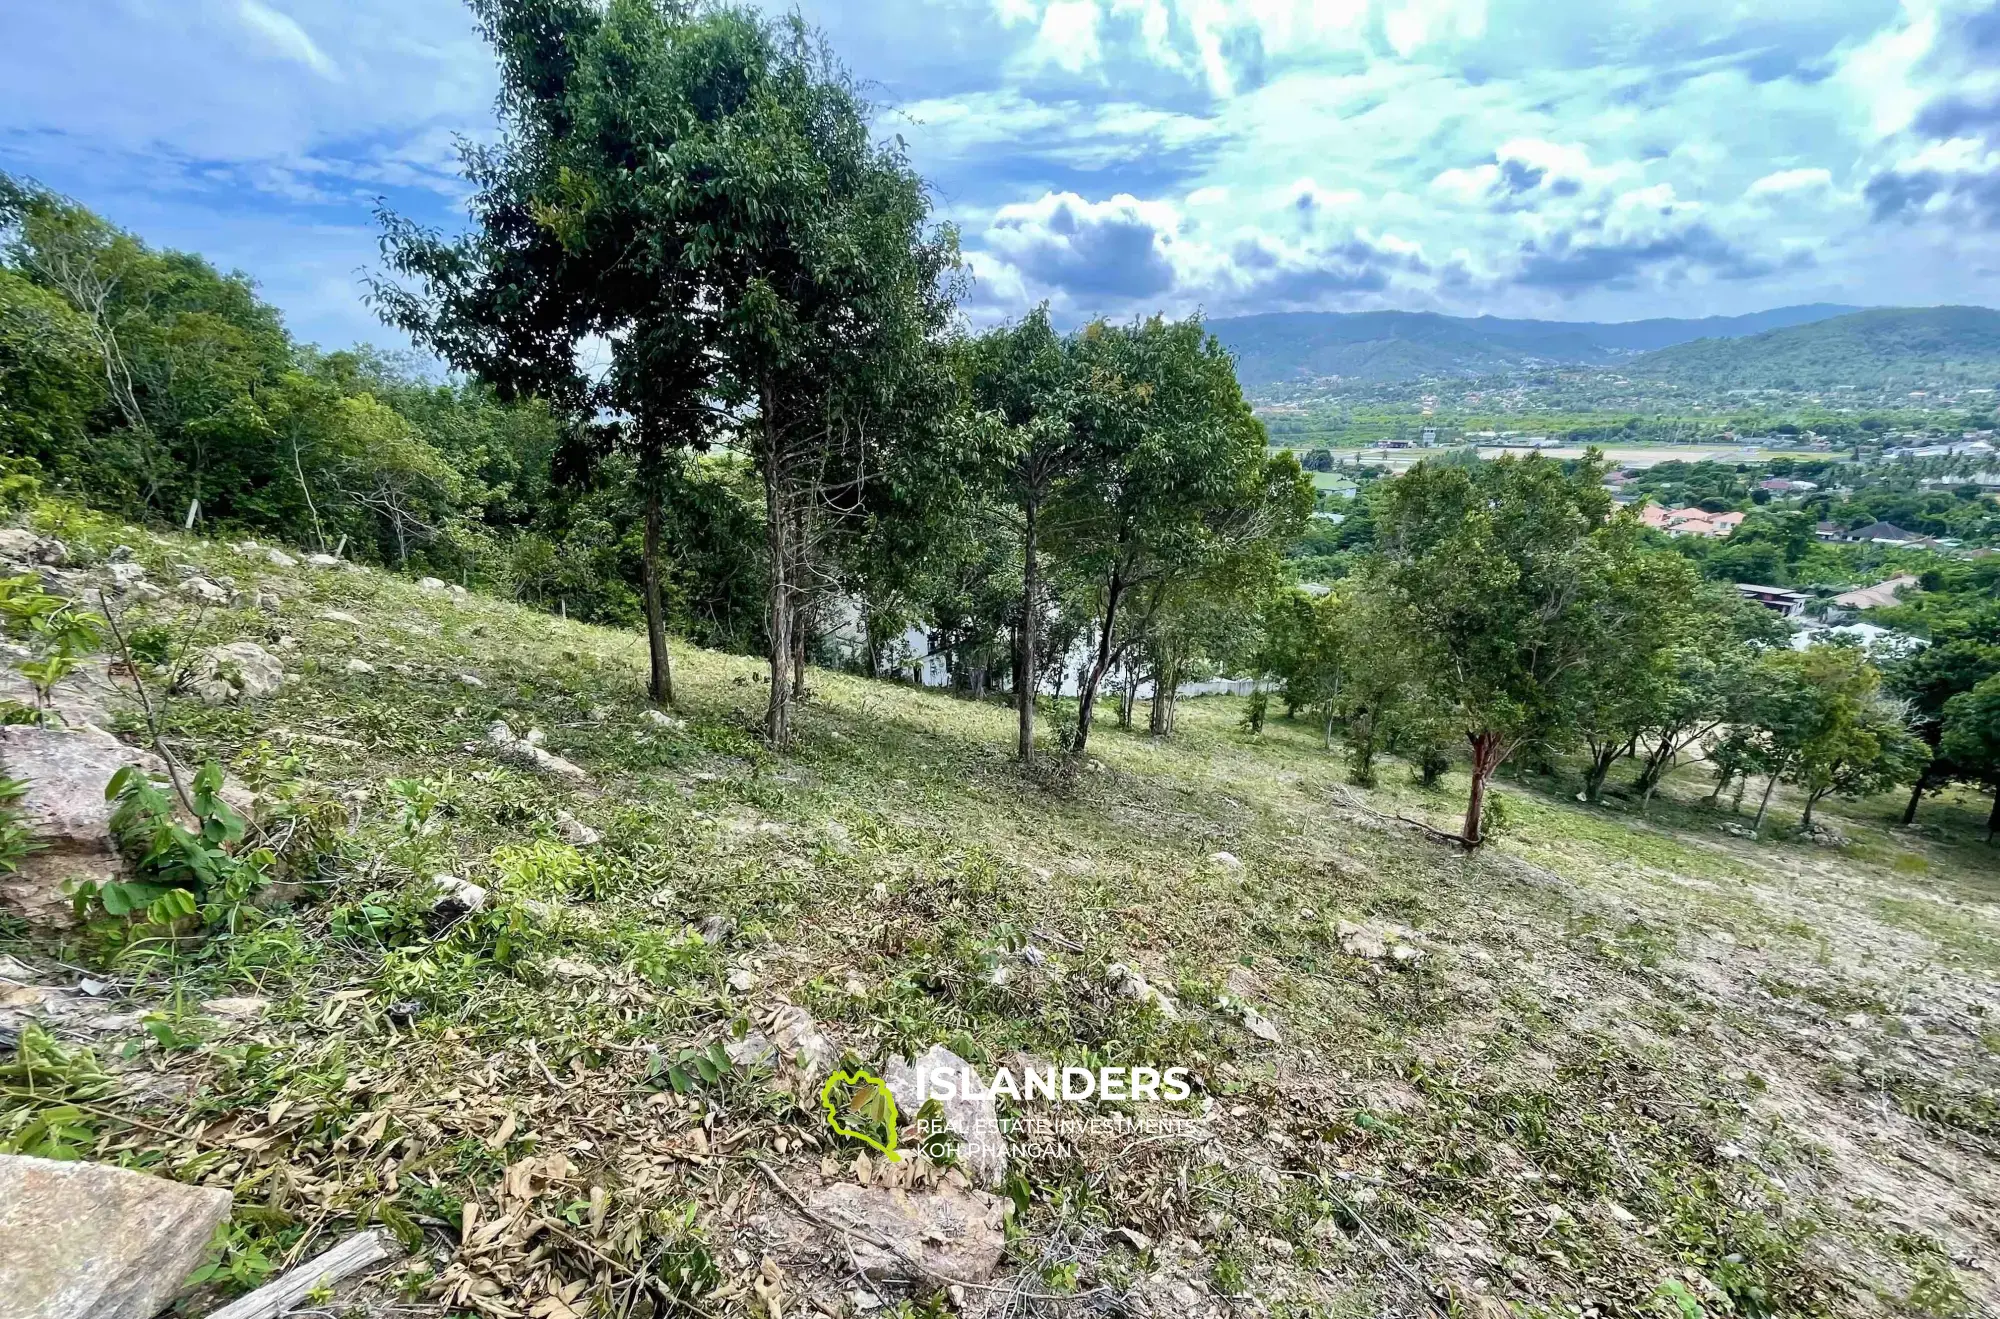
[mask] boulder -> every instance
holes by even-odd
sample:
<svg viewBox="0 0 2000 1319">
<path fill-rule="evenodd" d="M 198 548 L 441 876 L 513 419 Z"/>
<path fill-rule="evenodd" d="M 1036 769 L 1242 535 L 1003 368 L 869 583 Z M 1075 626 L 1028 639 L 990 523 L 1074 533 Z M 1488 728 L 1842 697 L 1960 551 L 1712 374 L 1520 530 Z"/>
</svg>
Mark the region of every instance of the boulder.
<svg viewBox="0 0 2000 1319">
<path fill-rule="evenodd" d="M 194 576 L 180 583 L 179 592 L 192 599 L 209 604 L 226 604 L 231 598 L 231 592 L 203 576 Z"/>
<path fill-rule="evenodd" d="M 326 610 L 321 613 L 320 617 L 325 621 L 351 626 L 357 628 L 361 626 L 359 619 L 351 613 L 337 610 Z"/>
<path fill-rule="evenodd" d="M 488 741 L 505 758 L 538 770 L 576 781 L 584 780 L 589 776 L 582 768 L 542 748 L 530 737 L 518 737 L 504 720 L 496 720 L 488 729 Z"/>
<path fill-rule="evenodd" d="M 882 1079 L 895 1099 L 903 1123 L 912 1124 L 936 1088 L 936 1078 L 950 1078 L 951 1099 L 938 1098 L 945 1128 L 957 1139 L 959 1165 L 976 1185 L 996 1189 L 1006 1177 L 1007 1147 L 999 1126 L 994 1099 L 973 1065 L 941 1045 L 936 1045 L 910 1063 L 898 1056 L 891 1059 Z M 967 1090 L 978 1097 L 967 1098 Z"/>
<path fill-rule="evenodd" d="M 192 684 L 193 691 L 207 704 L 220 704 L 235 700 L 254 699 L 269 695 L 281 688 L 285 675 L 280 661 L 256 642 L 238 641 L 210 648 L 205 652 Z"/>
<path fill-rule="evenodd" d="M 168 1306 L 189 1276 L 203 1262 L 211 1236 L 230 1213 L 232 1198 L 227 1190 L 192 1186 L 99 1164 L 0 1155 L 0 1299 L 5 1313 L 44 1319 L 149 1319 Z"/>
<path fill-rule="evenodd" d="M 345 663 L 345 672 L 351 675 L 373 675 L 376 671 L 375 666 L 367 661 L 357 658 L 352 658 Z"/>
<path fill-rule="evenodd" d="M 147 574 L 143 565 L 135 562 L 124 561 L 108 564 L 107 571 L 114 586 L 121 594 L 128 592 L 133 586 L 144 580 Z"/>
<path fill-rule="evenodd" d="M 417 580 L 416 585 L 419 590 L 432 594 L 445 593 L 448 589 L 447 583 L 440 579 L 428 575 Z"/>
<path fill-rule="evenodd" d="M 306 565 L 315 569 L 328 570 L 337 570 L 344 566 L 342 560 L 332 555 L 321 553 L 306 556 L 305 561 Z"/>
<path fill-rule="evenodd" d="M 0 558 L 23 563 L 36 562 L 42 543 L 42 538 L 25 529 L 7 528 L 0 530 Z"/>
<path fill-rule="evenodd" d="M 0 726 L 0 774 L 29 785 L 16 806 L 31 841 L 42 847 L 20 859 L 18 871 L 0 876 L 0 907 L 38 927 L 65 928 L 73 923 L 72 903 L 62 888 L 72 878 L 102 882 L 120 877 L 124 865 L 108 824 L 117 804 L 105 799 L 106 784 L 123 767 L 135 764 L 154 774 L 165 774 L 165 764 L 152 753 L 128 746 L 96 727 L 62 730 L 25 725 Z"/>
<path fill-rule="evenodd" d="M 266 552 L 265 557 L 270 566 L 280 569 L 292 569 L 298 567 L 298 561 L 291 556 L 277 549 L 271 549 Z"/>
<path fill-rule="evenodd" d="M 558 836 L 572 847 L 585 848 L 597 846 L 604 840 L 601 832 L 582 822 L 566 809 L 558 812 L 555 826 Z"/>
<path fill-rule="evenodd" d="M 1122 997 L 1153 1006 L 1164 1016 L 1170 1019 L 1178 1017 L 1177 1008 L 1172 998 L 1163 991 L 1150 984 L 1141 972 L 1122 963 L 1113 963 L 1107 969 L 1106 978 L 1115 993 Z"/>
<path fill-rule="evenodd" d="M 838 1057 L 838 1052 L 818 1027 L 812 1016 L 804 1008 L 785 1003 L 774 1012 L 769 1023 L 770 1035 L 783 1060 L 796 1064 L 806 1085 L 811 1087 L 831 1071 Z"/>
<path fill-rule="evenodd" d="M 868 1274 L 879 1279 L 908 1277 L 913 1263 L 933 1278 L 974 1284 L 987 1282 L 999 1267 L 1005 1244 L 1004 1226 L 1007 1201 L 980 1190 L 962 1191 L 947 1184 L 927 1193 L 861 1186 L 850 1181 L 821 1186 L 807 1201 L 814 1213 L 857 1229 L 849 1241 L 857 1264 Z"/>
</svg>

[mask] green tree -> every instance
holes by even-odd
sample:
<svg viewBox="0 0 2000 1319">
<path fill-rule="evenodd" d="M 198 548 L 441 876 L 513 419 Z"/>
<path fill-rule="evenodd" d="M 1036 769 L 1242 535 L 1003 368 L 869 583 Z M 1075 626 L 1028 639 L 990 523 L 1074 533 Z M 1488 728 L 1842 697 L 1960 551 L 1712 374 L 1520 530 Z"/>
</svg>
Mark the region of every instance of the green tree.
<svg viewBox="0 0 2000 1319">
<path fill-rule="evenodd" d="M 1470 745 L 1472 781 L 1461 839 L 1468 848 L 1480 844 L 1486 788 L 1494 771 L 1527 742 L 1560 743 L 1586 698 L 1591 658 L 1605 636 L 1599 609 L 1608 594 L 1614 555 L 1629 550 L 1630 537 L 1607 532 L 1610 498 L 1602 487 L 1603 463 L 1594 452 L 1571 470 L 1539 456 L 1508 458 L 1470 468 L 1421 463 L 1394 481 L 1381 506 L 1380 548 L 1369 578 L 1382 595 L 1412 676 L 1455 720 Z"/>
<path fill-rule="evenodd" d="M 1971 690 L 1953 697 L 1946 705 L 1941 750 L 1966 776 L 1984 784 L 1995 793 L 1995 802 L 1987 823 L 1987 841 L 1992 843 L 2000 832 L 2000 674 L 1984 680 Z"/>
</svg>

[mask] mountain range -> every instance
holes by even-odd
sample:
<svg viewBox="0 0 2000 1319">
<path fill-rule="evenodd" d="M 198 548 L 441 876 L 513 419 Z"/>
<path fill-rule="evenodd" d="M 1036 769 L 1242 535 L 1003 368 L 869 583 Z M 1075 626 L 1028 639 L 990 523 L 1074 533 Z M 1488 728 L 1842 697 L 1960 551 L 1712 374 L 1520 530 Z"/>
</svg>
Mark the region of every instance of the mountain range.
<svg viewBox="0 0 2000 1319">
<path fill-rule="evenodd" d="M 1432 313 L 1393 312 L 1268 314 L 1216 320 L 1209 327 L 1237 358 L 1239 379 L 1254 398 L 1339 382 L 1376 383 L 1493 375 L 1552 366 L 1614 367 L 1623 374 L 1706 388 L 1866 386 L 1943 376 L 1955 382 L 2000 375 L 2000 312 L 1973 307 L 1859 309 L 1832 303 L 1779 308 L 1743 316 L 1602 323 L 1453 317 Z"/>
</svg>

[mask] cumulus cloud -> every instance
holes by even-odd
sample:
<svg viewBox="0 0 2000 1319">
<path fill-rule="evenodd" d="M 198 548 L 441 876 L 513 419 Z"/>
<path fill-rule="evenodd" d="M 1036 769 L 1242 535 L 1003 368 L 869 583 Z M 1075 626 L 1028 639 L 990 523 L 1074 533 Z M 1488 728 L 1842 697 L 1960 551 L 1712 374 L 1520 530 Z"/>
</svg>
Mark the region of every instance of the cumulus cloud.
<svg viewBox="0 0 2000 1319">
<path fill-rule="evenodd" d="M 1755 180 L 1748 189 L 1748 195 L 1755 197 L 1784 196 L 1821 191 L 1832 186 L 1832 174 L 1825 168 L 1795 168 L 1770 173 Z"/>
<path fill-rule="evenodd" d="M 1862 189 L 1876 220 L 1926 221 L 2000 229 L 2000 10 L 1988 4 L 1911 5 L 1903 25 L 1882 33 L 1851 61 L 1856 76 L 1874 79 L 1877 126 L 1884 130 L 1877 150 L 1878 164 Z"/>
</svg>

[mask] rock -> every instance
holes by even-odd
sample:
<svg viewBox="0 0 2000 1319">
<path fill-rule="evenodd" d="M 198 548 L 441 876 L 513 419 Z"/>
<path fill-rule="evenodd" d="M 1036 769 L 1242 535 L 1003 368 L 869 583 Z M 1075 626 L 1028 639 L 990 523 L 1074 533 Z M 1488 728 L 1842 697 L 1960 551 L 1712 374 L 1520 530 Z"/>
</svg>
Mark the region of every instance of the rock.
<svg viewBox="0 0 2000 1319">
<path fill-rule="evenodd" d="M 724 1047 L 725 1053 L 734 1065 L 741 1067 L 769 1066 L 776 1060 L 777 1049 L 763 1032 L 751 1031 L 741 1038 L 729 1041 Z"/>
<path fill-rule="evenodd" d="M 165 598 L 166 593 L 162 588 L 145 581 L 138 581 L 130 584 L 125 593 L 133 599 L 149 603 Z"/>
<path fill-rule="evenodd" d="M 642 718 L 650 723 L 663 729 L 678 730 L 685 727 L 685 721 L 669 715 L 659 709 L 650 707 L 644 711 Z"/>
<path fill-rule="evenodd" d="M 1218 1001 L 1218 1007 L 1236 1019 L 1253 1035 L 1270 1043 L 1281 1043 L 1281 1035 L 1277 1027 L 1255 1007 L 1249 1004 L 1225 996 Z"/>
<path fill-rule="evenodd" d="M 352 675 L 373 675 L 376 671 L 375 666 L 364 660 L 358 658 L 348 659 L 344 667 L 346 673 Z"/>
<path fill-rule="evenodd" d="M 1177 1017 L 1177 1008 L 1170 996 L 1150 984 L 1141 972 L 1122 963 L 1113 963 L 1107 968 L 1106 979 L 1116 994 L 1132 1000 L 1150 1004 L 1170 1019 Z"/>
<path fill-rule="evenodd" d="M 455 584 L 448 584 L 447 591 L 453 598 L 461 600 L 465 599 L 470 595 L 465 587 Z"/>
<path fill-rule="evenodd" d="M 1128 1227 L 1120 1227 L 1111 1233 L 1112 1237 L 1121 1241 L 1136 1252 L 1143 1252 L 1151 1248 L 1153 1244 L 1152 1239 L 1145 1234 Z"/>
<path fill-rule="evenodd" d="M 603 841 L 603 835 L 597 830 L 579 820 L 567 810 L 558 811 L 555 827 L 557 835 L 565 842 L 576 848 L 585 848 L 597 846 Z"/>
<path fill-rule="evenodd" d="M 1819 821 L 1815 822 L 1803 831 L 1800 835 L 1818 847 L 1843 848 L 1848 845 L 1849 839 L 1838 830 Z"/>
<path fill-rule="evenodd" d="M 321 553 L 306 556 L 305 564 L 312 568 L 322 570 L 337 570 L 344 566 L 343 561 L 335 556 Z"/>
<path fill-rule="evenodd" d="M 259 610 L 268 613 L 277 613 L 282 607 L 283 601 L 281 596 L 274 592 L 266 590 L 261 590 L 255 593 L 254 602 Z"/>
<path fill-rule="evenodd" d="M 526 737 L 517 737 L 505 720 L 496 720 L 488 729 L 488 742 L 504 757 L 543 772 L 547 772 L 576 781 L 586 780 L 589 776 L 582 768 L 540 747 Z"/>
<path fill-rule="evenodd" d="M 182 595 L 209 604 L 225 604 L 232 598 L 229 591 L 204 577 L 196 576 L 183 581 L 178 589 Z"/>
<path fill-rule="evenodd" d="M 1717 825 L 1717 830 L 1733 837 L 1755 840 L 1759 837 L 1756 830 L 1744 825 L 1733 822 L 1725 821 Z"/>
<path fill-rule="evenodd" d="M 0 557 L 25 563 L 36 561 L 42 542 L 40 537 L 24 529 L 8 528 L 0 530 Z"/>
<path fill-rule="evenodd" d="M 54 567 L 59 567 L 69 563 L 70 555 L 67 545 L 58 539 L 48 538 L 43 541 L 36 554 L 36 560 L 41 564 Z"/>
<path fill-rule="evenodd" d="M 1209 856 L 1209 862 L 1228 870 L 1241 870 L 1244 863 L 1232 853 L 1225 851 L 1217 851 Z"/>
<path fill-rule="evenodd" d="M 938 1098 L 945 1128 L 957 1138 L 959 1165 L 976 1185 L 996 1189 L 1006 1176 L 1007 1147 L 998 1124 L 995 1100 L 972 1065 L 942 1045 L 936 1045 L 910 1063 L 898 1056 L 891 1059 L 882 1079 L 893 1095 L 905 1123 L 913 1123 L 935 1088 L 936 1078 L 950 1078 L 951 1099 Z M 968 1098 L 965 1091 L 972 1090 L 977 1097 Z"/>
<path fill-rule="evenodd" d="M 454 920 L 483 909 L 489 898 L 488 890 L 453 875 L 441 873 L 433 876 L 433 884 L 437 895 L 432 905 L 432 914 L 447 920 Z"/>
<path fill-rule="evenodd" d="M 1390 959 L 1398 963 L 1412 963 L 1424 957 L 1423 950 L 1411 942 L 1414 933 L 1402 926 L 1386 923 L 1362 925 L 1343 920 L 1338 923 L 1336 931 L 1340 947 L 1349 955 L 1370 960 Z"/>
<path fill-rule="evenodd" d="M 208 1001 L 202 1005 L 202 1011 L 208 1015 L 236 1019 L 252 1019 L 261 1017 L 267 1013 L 271 1005 L 268 998 L 251 996 L 221 998 Z"/>
<path fill-rule="evenodd" d="M 447 592 L 447 583 L 439 579 L 428 575 L 417 580 L 416 587 L 421 591 L 434 594 Z"/>
<path fill-rule="evenodd" d="M 337 610 L 326 610 L 321 613 L 320 618 L 325 621 L 352 626 L 357 628 L 361 626 L 359 619 L 350 613 Z"/>
<path fill-rule="evenodd" d="M 756 973 L 744 968 L 739 968 L 729 974 L 726 982 L 731 990 L 740 994 L 746 994 L 754 990 L 761 982 Z"/>
<path fill-rule="evenodd" d="M 727 940 L 737 927 L 733 918 L 719 914 L 705 917 L 694 926 L 695 930 L 707 944 L 719 944 Z"/>
<path fill-rule="evenodd" d="M 108 562 L 114 564 L 131 562 L 135 556 L 135 552 L 131 546 L 121 543 L 110 550 L 106 557 Z"/>
<path fill-rule="evenodd" d="M 215 1228 L 229 1216 L 232 1198 L 228 1190 L 191 1186 L 100 1164 L 56 1161 L 0 1155 L 0 1299 L 5 1313 L 44 1319 L 150 1319 L 169 1304 L 204 1258 Z"/>
<path fill-rule="evenodd" d="M 107 571 L 114 585 L 121 594 L 126 592 L 134 585 L 144 580 L 147 574 L 143 565 L 132 562 L 114 562 L 107 566 Z"/>
<path fill-rule="evenodd" d="M 486 687 L 484 681 L 476 675 L 468 673 L 457 674 L 457 680 L 460 684 L 469 688 L 479 689 Z"/>
<path fill-rule="evenodd" d="M 795 1005 L 785 1004 L 774 1013 L 769 1023 L 772 1039 L 784 1059 L 797 1065 L 805 1081 L 811 1085 L 831 1071 L 839 1054 L 806 1010 Z"/>
<path fill-rule="evenodd" d="M 857 1264 L 873 1278 L 908 1277 L 912 1260 L 931 1276 L 961 1283 L 983 1283 L 992 1277 L 1002 1261 L 1006 1200 L 979 1190 L 963 1191 L 947 1185 L 925 1193 L 861 1186 L 847 1180 L 820 1187 L 807 1200 L 813 1212 L 859 1229 L 849 1240 Z"/>
<path fill-rule="evenodd" d="M 192 684 L 194 692 L 207 704 L 221 704 L 229 701 L 261 698 L 277 691 L 283 684 L 285 675 L 279 660 L 255 642 L 239 641 L 214 647 L 206 651 Z"/>
<path fill-rule="evenodd" d="M 298 561 L 291 556 L 277 549 L 271 549 L 266 552 L 265 557 L 270 566 L 280 569 L 292 569 L 298 567 Z"/>
<path fill-rule="evenodd" d="M 40 849 L 20 858 L 16 872 L 0 875 L 0 906 L 37 927 L 66 928 L 74 922 L 72 903 L 62 888 L 67 879 L 106 881 L 122 876 L 123 862 L 108 825 L 117 804 L 105 799 L 106 784 L 123 767 L 135 764 L 154 774 L 165 775 L 165 764 L 151 753 L 127 746 L 99 729 L 58 730 L 27 725 L 0 726 L 0 775 L 29 785 L 16 805 L 24 828 Z"/>
</svg>

